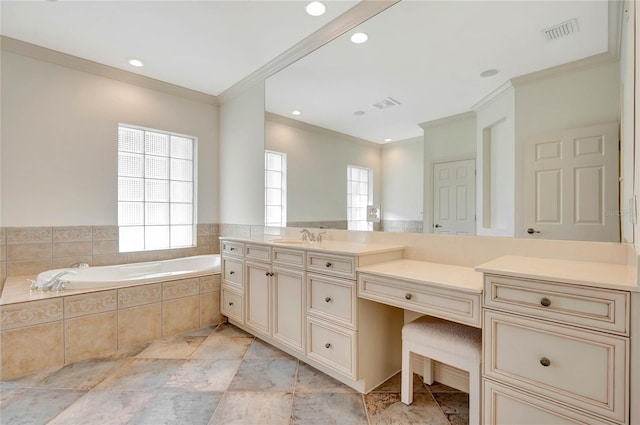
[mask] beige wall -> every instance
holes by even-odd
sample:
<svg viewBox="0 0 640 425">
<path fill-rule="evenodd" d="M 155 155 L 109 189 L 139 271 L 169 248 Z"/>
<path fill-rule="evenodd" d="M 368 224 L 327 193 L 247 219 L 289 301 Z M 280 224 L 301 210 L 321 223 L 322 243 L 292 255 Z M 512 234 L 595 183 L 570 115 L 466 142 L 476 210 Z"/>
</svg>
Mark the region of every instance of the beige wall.
<svg viewBox="0 0 640 425">
<path fill-rule="evenodd" d="M 9 52 L 3 50 L 1 67 L 2 113 L 1 203 L 0 220 L 3 226 L 58 226 L 117 225 L 117 124 L 125 123 L 190 135 L 198 138 L 198 222 L 218 222 L 218 106 L 100 76 Z"/>
<path fill-rule="evenodd" d="M 382 145 L 381 149 L 382 175 L 382 219 L 387 220 L 410 220 L 423 221 L 423 201 L 424 147 L 424 141 L 423 137 L 419 137 Z"/>
</svg>

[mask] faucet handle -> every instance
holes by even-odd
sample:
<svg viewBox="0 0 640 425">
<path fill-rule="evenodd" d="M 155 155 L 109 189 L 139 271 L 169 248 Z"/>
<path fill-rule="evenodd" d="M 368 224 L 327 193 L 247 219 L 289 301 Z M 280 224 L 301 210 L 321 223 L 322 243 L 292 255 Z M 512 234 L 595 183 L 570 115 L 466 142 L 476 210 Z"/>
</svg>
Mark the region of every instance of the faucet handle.
<svg viewBox="0 0 640 425">
<path fill-rule="evenodd" d="M 38 285 L 36 280 L 30 279 L 26 279 L 29 283 L 30 281 L 30 285 L 29 289 L 31 290 L 35 290 L 38 289 Z"/>
<path fill-rule="evenodd" d="M 321 233 L 320 231 L 316 237 L 316 241 L 318 242 L 322 242 L 323 238 L 322 235 L 327 233 L 326 231 L 322 231 Z"/>
</svg>

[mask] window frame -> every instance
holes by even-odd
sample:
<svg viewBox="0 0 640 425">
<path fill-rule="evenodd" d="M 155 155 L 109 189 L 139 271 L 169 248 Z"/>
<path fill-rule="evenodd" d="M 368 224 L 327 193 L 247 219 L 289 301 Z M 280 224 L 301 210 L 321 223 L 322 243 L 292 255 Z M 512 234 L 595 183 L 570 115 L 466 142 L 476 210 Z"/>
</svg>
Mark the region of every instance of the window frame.
<svg viewBox="0 0 640 425">
<path fill-rule="evenodd" d="M 283 152 L 265 149 L 265 158 L 264 156 L 265 163 L 264 170 L 265 168 L 264 195 L 264 225 L 270 227 L 287 227 L 287 153 Z M 279 189 L 268 186 L 268 175 L 269 171 L 281 173 L 281 185 L 280 189 L 281 201 L 279 205 L 269 205 L 267 200 L 268 198 L 267 191 L 270 189 Z M 268 222 L 267 217 L 268 219 L 267 208 L 277 206 L 280 208 L 280 219 L 279 223 L 272 222 Z M 281 159 L 281 170 L 271 170 L 268 166 L 268 160 L 267 158 L 269 154 L 278 155 Z"/>
<path fill-rule="evenodd" d="M 373 223 L 368 220 L 367 211 L 367 207 L 373 205 L 373 171 L 371 168 L 355 165 L 347 164 L 347 230 L 354 230 L 373 231 Z M 351 188 L 353 182 L 364 183 L 362 180 L 351 180 L 352 169 L 358 169 L 367 173 L 367 204 L 364 208 L 364 214 L 356 220 L 352 220 L 354 209 L 357 208 L 363 208 L 361 207 L 352 207 L 353 195 Z M 364 225 L 358 225 L 358 223 L 364 223 Z M 358 196 L 363 196 L 359 192 Z"/>
</svg>

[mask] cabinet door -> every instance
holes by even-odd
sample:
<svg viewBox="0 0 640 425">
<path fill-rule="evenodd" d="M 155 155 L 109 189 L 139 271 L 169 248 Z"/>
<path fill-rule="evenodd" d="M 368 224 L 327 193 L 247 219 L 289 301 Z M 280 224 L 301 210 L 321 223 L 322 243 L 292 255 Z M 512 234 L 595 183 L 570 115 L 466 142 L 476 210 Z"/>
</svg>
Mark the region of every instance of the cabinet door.
<svg viewBox="0 0 640 425">
<path fill-rule="evenodd" d="M 245 285 L 245 299 L 246 303 L 245 314 L 246 319 L 245 324 L 253 330 L 259 333 L 269 336 L 271 335 L 271 269 L 270 265 L 261 263 L 246 262 Z"/>
<path fill-rule="evenodd" d="M 305 272 L 298 270 L 294 270 L 274 267 L 273 270 L 274 275 L 272 280 L 273 286 L 273 338 L 299 352 L 304 353 L 304 304 Z"/>
</svg>

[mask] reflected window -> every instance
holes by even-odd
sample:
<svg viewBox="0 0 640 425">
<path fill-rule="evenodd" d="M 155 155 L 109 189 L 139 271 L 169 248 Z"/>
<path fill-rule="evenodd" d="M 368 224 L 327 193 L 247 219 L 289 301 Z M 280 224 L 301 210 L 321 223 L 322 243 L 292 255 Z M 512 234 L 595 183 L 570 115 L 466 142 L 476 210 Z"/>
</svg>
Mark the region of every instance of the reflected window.
<svg viewBox="0 0 640 425">
<path fill-rule="evenodd" d="M 265 226 L 285 227 L 287 222 L 286 215 L 286 164 L 287 158 L 286 153 L 266 150 L 265 153 Z"/>
<path fill-rule="evenodd" d="M 347 192 L 348 196 L 347 203 L 347 218 L 348 230 L 373 230 L 373 223 L 367 221 L 367 206 L 372 205 L 372 170 L 367 168 L 349 165 L 347 167 Z"/>
<path fill-rule="evenodd" d="M 142 251 L 189 247 L 195 246 L 195 207 L 196 203 L 195 158 L 196 142 L 195 138 L 162 131 L 119 124 L 118 129 L 118 210 L 119 244 L 120 252 Z"/>
</svg>

